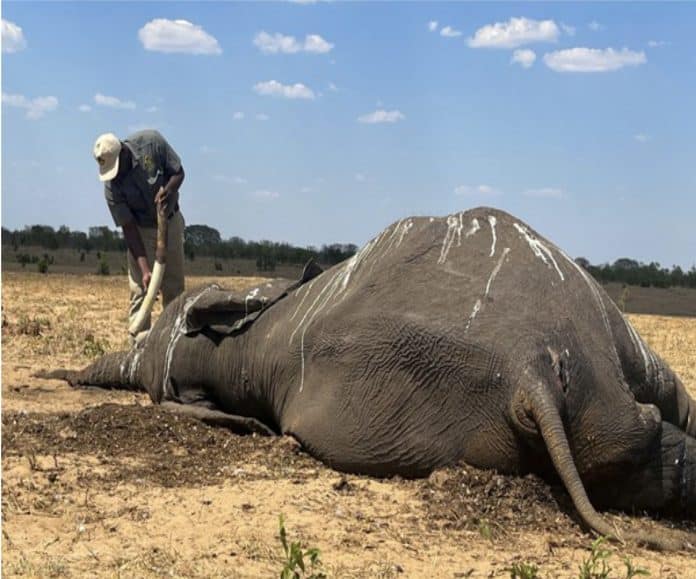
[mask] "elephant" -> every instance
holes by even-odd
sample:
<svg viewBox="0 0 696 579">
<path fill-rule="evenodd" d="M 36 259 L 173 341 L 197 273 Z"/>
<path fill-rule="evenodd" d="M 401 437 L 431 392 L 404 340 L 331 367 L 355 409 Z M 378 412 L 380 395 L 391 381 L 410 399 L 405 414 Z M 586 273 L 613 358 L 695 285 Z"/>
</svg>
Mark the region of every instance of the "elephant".
<svg viewBox="0 0 696 579">
<path fill-rule="evenodd" d="M 354 256 L 324 271 L 311 261 L 297 283 L 275 279 L 241 293 L 210 285 L 186 292 L 164 310 L 145 339 L 128 351 L 107 354 L 81 371 L 59 369 L 46 375 L 80 385 L 145 390 L 155 404 L 240 432 L 293 436 L 309 453 L 335 470 L 377 476 L 425 477 L 438 468 L 464 463 L 512 474 L 537 473 L 561 480 L 584 524 L 597 533 L 615 538 L 623 536 L 596 509 L 644 510 L 693 519 L 696 515 L 696 404 L 674 371 L 648 346 L 603 289 L 582 266 L 524 222 L 499 209 L 480 207 L 440 217 L 410 217 L 396 221 L 365 244 Z M 658 535 L 628 534 L 624 537 L 655 548 L 688 549 L 694 539 L 663 532 Z"/>
</svg>

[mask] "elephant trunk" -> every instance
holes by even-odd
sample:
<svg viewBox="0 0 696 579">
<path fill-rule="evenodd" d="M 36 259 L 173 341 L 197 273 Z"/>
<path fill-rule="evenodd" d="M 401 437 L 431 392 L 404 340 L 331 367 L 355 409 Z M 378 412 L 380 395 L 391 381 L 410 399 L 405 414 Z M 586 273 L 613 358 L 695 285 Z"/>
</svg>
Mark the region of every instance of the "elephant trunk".
<svg viewBox="0 0 696 579">
<path fill-rule="evenodd" d="M 132 350 L 105 354 L 97 360 L 82 370 L 59 369 L 46 372 L 39 372 L 34 375 L 40 378 L 65 380 L 72 386 L 94 386 L 102 388 L 140 391 L 144 390 L 139 378 L 139 369 L 141 349 Z"/>
</svg>

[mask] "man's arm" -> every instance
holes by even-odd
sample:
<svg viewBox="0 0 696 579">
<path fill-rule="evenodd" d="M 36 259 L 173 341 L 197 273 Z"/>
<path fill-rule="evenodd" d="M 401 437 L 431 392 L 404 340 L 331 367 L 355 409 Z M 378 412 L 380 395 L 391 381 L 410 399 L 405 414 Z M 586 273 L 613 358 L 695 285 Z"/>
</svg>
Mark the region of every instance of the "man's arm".
<svg viewBox="0 0 696 579">
<path fill-rule="evenodd" d="M 122 226 L 125 241 L 129 250 L 135 259 L 140 269 L 142 276 L 142 283 L 144 288 L 147 289 L 152 274 L 149 265 L 144 245 L 139 231 L 135 222 L 133 221 Z"/>
<path fill-rule="evenodd" d="M 155 197 L 155 203 L 158 204 L 163 203 L 165 213 L 168 217 L 173 210 L 178 200 L 178 192 L 185 178 L 185 173 L 183 167 L 181 166 L 178 172 L 172 175 L 163 188 L 162 186 Z"/>
</svg>

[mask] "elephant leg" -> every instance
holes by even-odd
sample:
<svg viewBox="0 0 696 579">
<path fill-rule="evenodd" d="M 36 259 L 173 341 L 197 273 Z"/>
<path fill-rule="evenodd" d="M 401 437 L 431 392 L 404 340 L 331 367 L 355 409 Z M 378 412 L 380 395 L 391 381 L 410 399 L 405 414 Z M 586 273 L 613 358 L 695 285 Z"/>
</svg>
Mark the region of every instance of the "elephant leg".
<svg viewBox="0 0 696 579">
<path fill-rule="evenodd" d="M 161 403 L 161 407 L 172 412 L 197 419 L 211 426 L 221 427 L 226 428 L 238 434 L 258 434 L 268 436 L 275 436 L 276 434 L 273 430 L 255 418 L 229 414 L 219 410 L 208 408 L 204 406 L 165 401 Z"/>
</svg>

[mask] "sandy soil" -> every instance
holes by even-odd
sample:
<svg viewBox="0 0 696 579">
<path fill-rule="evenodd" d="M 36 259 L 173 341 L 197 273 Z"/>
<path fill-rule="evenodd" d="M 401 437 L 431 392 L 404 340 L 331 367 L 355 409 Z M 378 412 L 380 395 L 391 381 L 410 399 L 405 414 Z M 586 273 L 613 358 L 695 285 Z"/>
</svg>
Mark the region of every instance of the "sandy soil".
<svg viewBox="0 0 696 579">
<path fill-rule="evenodd" d="M 582 531 L 564 491 L 533 477 L 507 477 L 467 467 L 439 471 L 426 480 L 381 480 L 335 473 L 301 451 L 291 440 L 236 436 L 160 410 L 141 394 L 72 389 L 59 382 L 32 378 L 33 371 L 49 367 L 81 367 L 103 352 L 125 348 L 127 289 L 124 277 L 71 276 L 5 273 L 3 277 L 2 316 L 2 448 L 3 575 L 97 577 L 276 577 L 285 560 L 278 534 L 278 516 L 284 513 L 289 540 L 320 549 L 323 572 L 330 577 L 509 577 L 512 565 L 523 562 L 537 564 L 540 577 L 577 577 L 580 564 L 588 557 L 592 537 Z M 638 330 L 681 376 L 691 393 L 696 396 L 696 319 L 642 316 L 630 316 Z M 613 577 L 625 577 L 624 556 L 656 577 L 696 577 L 694 554 L 659 554 L 629 545 L 609 548 Z M 656 522 L 648 518 L 607 514 L 619 527 L 646 530 L 677 526 L 694 532 L 696 523 Z M 241 288 L 257 280 L 225 278 L 222 285 Z M 196 278 L 192 286 L 212 280 Z"/>
</svg>

